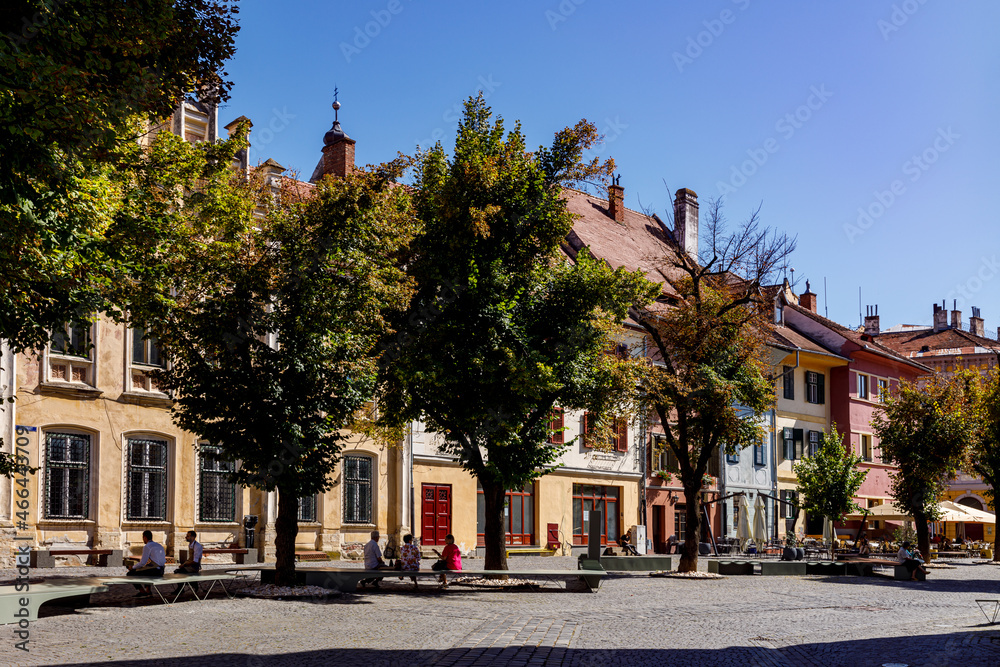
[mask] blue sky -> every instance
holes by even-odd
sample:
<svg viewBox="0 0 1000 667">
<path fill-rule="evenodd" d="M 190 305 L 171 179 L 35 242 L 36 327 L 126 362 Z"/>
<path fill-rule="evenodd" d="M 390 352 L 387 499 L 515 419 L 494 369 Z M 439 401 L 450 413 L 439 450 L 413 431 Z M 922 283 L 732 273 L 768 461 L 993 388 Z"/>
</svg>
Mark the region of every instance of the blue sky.
<svg viewBox="0 0 1000 667">
<path fill-rule="evenodd" d="M 333 86 L 339 86 L 342 126 L 356 142 L 358 164 L 379 163 L 439 138 L 450 148 L 463 100 L 482 88 L 489 104 L 511 125 L 519 118 L 530 145 L 548 144 L 556 131 L 587 117 L 607 136 L 598 154 L 615 157 L 629 208 L 669 209 L 669 192 L 687 186 L 703 201 L 723 195 L 727 218 L 738 223 L 760 204 L 762 222 L 799 237 L 793 264 L 800 287 L 808 277 L 830 317 L 849 326 L 859 322 L 858 288 L 865 304 L 878 304 L 883 328 L 900 322 L 930 324 L 933 302 L 957 299 L 965 322 L 978 305 L 993 336 L 1000 325 L 1000 236 L 997 232 L 1000 83 L 1000 3 L 988 0 L 844 0 L 832 2 L 742 0 L 601 2 L 597 0 L 473 3 L 385 0 L 345 2 L 296 1 L 287 3 L 243 2 L 237 53 L 228 70 L 234 85 L 231 101 L 219 114 L 223 125 L 241 114 L 252 118 L 255 160 L 274 159 L 308 178 L 319 159 L 323 135 L 331 126 Z"/>
</svg>

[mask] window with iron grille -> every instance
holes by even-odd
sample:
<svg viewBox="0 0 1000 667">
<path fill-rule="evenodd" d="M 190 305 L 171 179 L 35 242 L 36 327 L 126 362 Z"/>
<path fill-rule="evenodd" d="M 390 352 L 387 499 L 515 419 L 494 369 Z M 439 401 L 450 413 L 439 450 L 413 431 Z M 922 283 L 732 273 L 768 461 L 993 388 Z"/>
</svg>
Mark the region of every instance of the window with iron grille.
<svg viewBox="0 0 1000 667">
<path fill-rule="evenodd" d="M 298 514 L 297 519 L 299 523 L 316 523 L 317 505 L 316 495 L 298 498 Z"/>
<path fill-rule="evenodd" d="M 45 518 L 58 519 L 89 519 L 88 513 L 91 439 L 86 435 L 50 432 L 46 434 L 45 467 Z"/>
<path fill-rule="evenodd" d="M 365 456 L 345 456 L 343 460 L 344 478 L 344 523 L 351 523 L 372 524 L 372 458 Z"/>
<path fill-rule="evenodd" d="M 144 439 L 128 439 L 128 449 L 127 520 L 151 520 L 162 521 L 166 520 L 167 481 L 167 441 Z"/>
<path fill-rule="evenodd" d="M 235 463 L 221 458 L 221 448 L 214 446 L 201 446 L 199 480 L 199 522 L 233 522 L 236 518 L 237 485 L 229 480 L 228 474 L 235 471 Z"/>
</svg>

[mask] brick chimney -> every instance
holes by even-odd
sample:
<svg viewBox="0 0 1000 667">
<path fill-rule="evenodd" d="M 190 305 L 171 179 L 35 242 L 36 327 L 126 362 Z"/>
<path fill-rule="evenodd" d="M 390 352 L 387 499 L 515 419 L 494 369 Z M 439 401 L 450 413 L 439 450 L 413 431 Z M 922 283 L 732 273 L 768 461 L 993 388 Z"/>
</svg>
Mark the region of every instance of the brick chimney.
<svg viewBox="0 0 1000 667">
<path fill-rule="evenodd" d="M 951 312 L 951 328 L 960 329 L 962 324 L 961 311 L 957 310 L 957 299 L 953 301 L 953 309 Z"/>
<path fill-rule="evenodd" d="M 687 253 L 692 260 L 697 261 L 698 251 L 698 237 L 699 207 L 696 193 L 689 189 L 683 188 L 675 192 L 674 207 L 674 233 L 675 241 L 682 250 Z"/>
<path fill-rule="evenodd" d="M 806 282 L 806 291 L 799 296 L 799 304 L 800 306 L 809 310 L 814 313 L 817 313 L 817 295 L 811 292 L 808 279 Z"/>
<path fill-rule="evenodd" d="M 324 136 L 324 143 L 323 154 L 319 164 L 311 177 L 311 182 L 318 181 L 321 177 L 329 174 L 339 177 L 343 177 L 354 172 L 355 166 L 355 141 L 346 135 L 338 121 L 340 103 L 336 101 L 332 104 L 335 111 L 335 120 L 331 129 Z"/>
<path fill-rule="evenodd" d="M 980 308 L 973 306 L 972 309 L 972 315 L 969 321 L 969 331 L 975 335 L 982 337 L 985 337 L 985 332 L 984 321 L 982 317 Z"/>
<path fill-rule="evenodd" d="M 624 223 L 624 188 L 619 185 L 620 175 L 617 178 L 613 177 L 611 186 L 609 184 L 608 193 L 609 216 L 619 223 Z"/>
<path fill-rule="evenodd" d="M 947 312 L 944 301 L 943 301 L 941 305 L 934 304 L 933 321 L 933 332 L 936 333 L 947 328 Z"/>
<path fill-rule="evenodd" d="M 871 336 L 877 336 L 880 332 L 880 319 L 877 313 L 877 305 L 873 307 L 868 305 L 866 316 L 864 320 L 864 334 Z"/>
</svg>

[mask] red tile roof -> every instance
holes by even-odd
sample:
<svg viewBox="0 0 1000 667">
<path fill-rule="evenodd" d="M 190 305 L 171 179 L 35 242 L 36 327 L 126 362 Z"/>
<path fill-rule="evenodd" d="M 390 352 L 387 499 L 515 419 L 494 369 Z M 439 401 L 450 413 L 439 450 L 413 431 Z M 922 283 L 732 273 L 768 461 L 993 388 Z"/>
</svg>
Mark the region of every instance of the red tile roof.
<svg viewBox="0 0 1000 667">
<path fill-rule="evenodd" d="M 941 356 L 982 353 L 994 350 L 1000 350 L 1000 342 L 962 330 L 950 328 L 935 332 L 931 328 L 892 332 L 884 332 L 877 335 L 878 342 L 908 357 Z"/>
</svg>

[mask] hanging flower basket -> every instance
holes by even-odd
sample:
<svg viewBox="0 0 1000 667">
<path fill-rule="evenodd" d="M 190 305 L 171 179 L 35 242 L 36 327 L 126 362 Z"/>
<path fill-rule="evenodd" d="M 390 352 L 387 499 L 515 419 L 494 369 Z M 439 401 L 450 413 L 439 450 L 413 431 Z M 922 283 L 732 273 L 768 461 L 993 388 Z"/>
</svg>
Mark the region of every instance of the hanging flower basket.
<svg viewBox="0 0 1000 667">
<path fill-rule="evenodd" d="M 707 474 L 702 477 L 702 488 L 706 488 L 715 485 L 715 478 Z"/>
<path fill-rule="evenodd" d="M 670 483 L 673 479 L 673 474 L 667 471 L 661 470 L 656 472 L 656 476 L 668 483 Z"/>
</svg>

